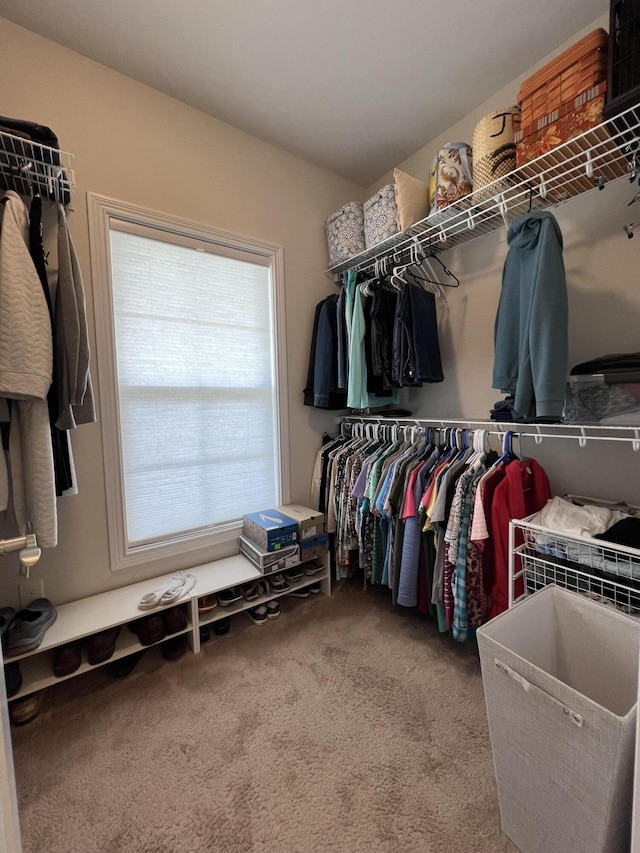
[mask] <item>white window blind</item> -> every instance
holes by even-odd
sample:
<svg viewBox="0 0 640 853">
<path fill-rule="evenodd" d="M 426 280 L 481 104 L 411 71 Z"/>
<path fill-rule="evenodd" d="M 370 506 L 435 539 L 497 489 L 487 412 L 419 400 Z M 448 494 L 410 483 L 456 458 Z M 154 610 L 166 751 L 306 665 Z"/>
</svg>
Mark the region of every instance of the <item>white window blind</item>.
<svg viewBox="0 0 640 853">
<path fill-rule="evenodd" d="M 241 517 L 244 513 L 276 504 L 278 495 L 276 421 L 276 397 L 271 272 L 264 258 L 242 260 L 220 247 L 181 245 L 168 235 L 117 222 L 110 229 L 111 276 L 122 465 L 126 512 L 126 532 L 129 545 L 149 543 L 212 527 Z"/>
</svg>

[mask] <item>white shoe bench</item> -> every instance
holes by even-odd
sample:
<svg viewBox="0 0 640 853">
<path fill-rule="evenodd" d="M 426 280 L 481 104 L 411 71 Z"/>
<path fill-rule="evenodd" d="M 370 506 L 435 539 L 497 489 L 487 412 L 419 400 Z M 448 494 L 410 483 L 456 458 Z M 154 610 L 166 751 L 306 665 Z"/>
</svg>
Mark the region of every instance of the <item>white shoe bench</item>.
<svg viewBox="0 0 640 853">
<path fill-rule="evenodd" d="M 183 571 L 165 575 L 58 606 L 56 622 L 48 629 L 40 646 L 31 652 L 4 659 L 4 663 L 19 662 L 22 679 L 21 689 L 10 698 L 10 702 L 151 646 L 142 646 L 135 634 L 127 628 L 128 624 L 153 613 L 160 613 L 179 605 L 187 605 L 188 625 L 185 629 L 162 639 L 156 645 L 173 636 L 185 635 L 191 650 L 197 654 L 200 650 L 200 627 L 256 606 L 266 600 L 274 599 L 319 582 L 323 593 L 331 595 L 329 560 L 328 554 L 321 558 L 325 567 L 313 575 L 305 575 L 298 581 L 288 583 L 290 589 L 248 601 L 243 599 L 223 607 L 219 605 L 207 613 L 198 614 L 198 598 L 235 586 L 270 577 L 259 572 L 246 557 L 240 554 Z M 81 666 L 74 672 L 64 677 L 56 677 L 52 670 L 51 650 L 67 643 L 84 638 L 118 625 L 121 627 L 114 654 L 101 664 L 89 665 L 83 649 Z M 196 584 L 187 595 L 170 605 L 143 611 L 138 608 L 138 604 L 144 595 L 161 586 L 173 576 L 191 574 L 196 577 Z"/>
</svg>

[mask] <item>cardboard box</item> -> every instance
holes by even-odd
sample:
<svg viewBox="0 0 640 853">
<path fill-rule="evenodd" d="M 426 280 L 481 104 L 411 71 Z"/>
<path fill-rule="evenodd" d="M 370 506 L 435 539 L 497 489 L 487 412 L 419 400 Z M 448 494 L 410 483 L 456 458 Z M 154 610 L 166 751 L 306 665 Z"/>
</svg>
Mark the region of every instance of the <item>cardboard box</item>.
<svg viewBox="0 0 640 853">
<path fill-rule="evenodd" d="M 299 548 L 297 544 L 287 546 L 276 551 L 265 551 L 245 536 L 241 535 L 237 538 L 241 553 L 261 572 L 265 574 L 281 571 L 297 566 L 300 562 Z"/>
<path fill-rule="evenodd" d="M 306 562 L 321 557 L 328 551 L 328 534 L 323 533 L 313 538 L 299 541 L 300 553 L 300 562 Z"/>
<path fill-rule="evenodd" d="M 243 517 L 243 535 L 252 541 L 265 551 L 275 551 L 295 543 L 298 530 L 298 522 L 274 508 L 248 514 Z"/>
<path fill-rule="evenodd" d="M 296 521 L 298 525 L 297 538 L 300 541 L 318 536 L 324 532 L 324 514 L 316 510 L 298 505 L 288 505 L 275 508 Z"/>
</svg>

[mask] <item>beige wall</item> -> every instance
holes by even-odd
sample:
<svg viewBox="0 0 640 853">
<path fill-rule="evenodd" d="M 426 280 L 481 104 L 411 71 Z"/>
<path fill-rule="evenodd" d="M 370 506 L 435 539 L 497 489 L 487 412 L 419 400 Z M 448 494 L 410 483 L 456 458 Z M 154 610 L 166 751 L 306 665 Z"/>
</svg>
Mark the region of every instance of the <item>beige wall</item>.
<svg viewBox="0 0 640 853">
<path fill-rule="evenodd" d="M 284 246 L 285 260 L 292 499 L 307 502 L 314 454 L 323 428 L 334 426 L 333 416 L 304 409 L 302 402 L 314 305 L 336 286 L 323 274 L 328 262 L 323 218 L 349 200 L 363 198 L 362 188 L 265 143 L 0 18 L 0 89 L 3 115 L 33 120 L 51 127 L 58 135 L 61 148 L 74 153 L 77 185 L 70 225 L 84 274 L 91 338 L 94 343 L 93 292 L 101 283 L 91 281 L 86 196 L 90 191 Z M 160 573 L 154 564 L 140 571 L 111 573 L 109 563 L 100 422 L 77 429 L 72 437 L 80 495 L 59 500 L 59 546 L 44 553 L 34 573 L 45 578 L 45 593 L 58 604 Z M 12 554 L 0 560 L 0 604 L 17 604 L 17 559 Z M 193 564 L 190 559 L 161 567 L 163 572 Z M 100 380 L 95 361 L 91 372 L 96 387 Z M 201 553 L 200 562 L 211 558 Z"/>
</svg>

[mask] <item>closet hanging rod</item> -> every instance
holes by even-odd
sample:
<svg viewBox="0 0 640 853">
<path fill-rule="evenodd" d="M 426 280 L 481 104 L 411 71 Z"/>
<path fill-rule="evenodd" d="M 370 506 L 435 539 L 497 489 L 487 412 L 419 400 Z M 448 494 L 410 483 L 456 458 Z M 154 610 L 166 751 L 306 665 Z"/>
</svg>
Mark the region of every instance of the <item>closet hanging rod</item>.
<svg viewBox="0 0 640 853">
<path fill-rule="evenodd" d="M 389 426 L 443 429 L 450 428 L 485 429 L 489 435 L 503 436 L 508 430 L 521 438 L 531 438 L 539 445 L 545 438 L 550 439 L 575 440 L 582 448 L 591 440 L 630 443 L 634 451 L 640 451 L 640 426 L 549 424 L 520 424 L 512 422 L 499 422 L 486 420 L 450 419 L 435 419 L 393 418 L 364 415 L 360 416 L 344 416 L 338 419 L 342 423 L 361 424 L 372 424 L 376 426 Z"/>
<path fill-rule="evenodd" d="M 0 539 L 0 556 L 28 547 L 37 547 L 37 542 L 35 534 L 27 534 L 29 535 L 6 539 Z"/>
</svg>

